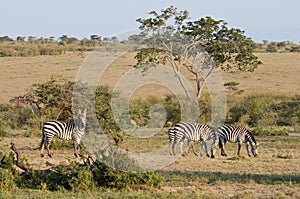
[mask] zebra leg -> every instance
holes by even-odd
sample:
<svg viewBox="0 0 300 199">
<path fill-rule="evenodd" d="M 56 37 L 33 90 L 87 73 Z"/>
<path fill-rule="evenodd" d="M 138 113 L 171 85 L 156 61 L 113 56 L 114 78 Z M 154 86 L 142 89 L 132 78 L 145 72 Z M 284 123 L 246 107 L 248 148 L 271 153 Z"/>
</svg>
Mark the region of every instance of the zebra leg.
<svg viewBox="0 0 300 199">
<path fill-rule="evenodd" d="M 184 155 L 186 154 L 183 154 L 182 149 L 183 145 L 183 141 L 180 141 L 179 146 L 180 144 L 180 154 Z M 189 146 L 189 142 L 188 140 L 188 144 Z"/>
<path fill-rule="evenodd" d="M 241 143 L 239 141 L 238 143 L 238 150 L 237 155 L 240 156 Z"/>
<path fill-rule="evenodd" d="M 169 154 L 171 155 L 175 155 L 174 152 L 174 146 L 173 148 L 174 142 L 170 142 L 169 147 Z"/>
<path fill-rule="evenodd" d="M 213 141 L 211 145 L 211 158 L 215 158 L 214 154 L 215 148 L 215 141 Z"/>
<path fill-rule="evenodd" d="M 78 157 L 77 148 L 78 150 L 78 143 L 76 142 L 74 142 L 74 156 L 77 157 Z"/>
<path fill-rule="evenodd" d="M 40 154 L 41 152 L 41 157 L 44 157 L 43 150 L 44 152 L 44 145 L 45 147 L 44 142 L 42 142 L 41 146 L 41 150 Z"/>
<path fill-rule="evenodd" d="M 172 145 L 172 151 L 173 155 L 176 155 L 175 151 L 175 147 L 176 143 L 173 142 Z M 171 148 L 171 143 L 170 146 Z"/>
<path fill-rule="evenodd" d="M 198 155 L 195 151 L 194 145 L 195 147 L 195 142 L 193 141 L 191 141 L 192 148 L 193 150 L 193 152 L 197 157 Z"/>
<path fill-rule="evenodd" d="M 246 148 L 248 156 L 251 157 L 251 155 L 249 151 L 249 146 L 247 141 L 246 146 Z"/>
<path fill-rule="evenodd" d="M 206 141 L 202 141 L 202 149 L 204 150 L 207 157 L 210 157 L 208 153 Z M 199 154 L 199 155 L 203 156 L 200 154 Z"/>
<path fill-rule="evenodd" d="M 52 158 L 52 155 L 49 148 L 50 144 L 50 142 L 46 142 L 46 147 L 48 154 L 49 157 Z"/>
<path fill-rule="evenodd" d="M 207 144 L 205 140 L 205 152 L 207 157 L 211 157 L 210 156 L 207 149 Z"/>
<path fill-rule="evenodd" d="M 219 144 L 220 149 L 221 147 L 221 156 L 227 156 L 226 152 L 225 151 L 225 142 L 223 143 L 220 139 Z"/>
</svg>

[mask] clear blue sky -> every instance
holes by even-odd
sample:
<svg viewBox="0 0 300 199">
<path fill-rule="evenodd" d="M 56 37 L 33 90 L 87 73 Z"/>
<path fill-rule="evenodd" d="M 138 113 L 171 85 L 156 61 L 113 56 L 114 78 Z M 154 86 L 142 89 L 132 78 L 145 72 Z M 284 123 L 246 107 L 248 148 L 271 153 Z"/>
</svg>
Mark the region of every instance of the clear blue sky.
<svg viewBox="0 0 300 199">
<path fill-rule="evenodd" d="M 26 36 L 47 37 L 54 36 L 57 38 L 63 34 L 80 38 L 88 37 L 92 34 L 96 34 L 106 37 L 110 37 L 121 32 L 124 32 L 138 28 L 138 24 L 135 20 L 140 17 L 145 18 L 148 12 L 152 10 L 160 11 L 160 10 L 173 5 L 180 10 L 188 10 L 192 19 L 197 19 L 207 16 L 211 16 L 216 19 L 222 19 L 228 22 L 229 26 L 245 30 L 247 36 L 260 43 L 262 40 L 277 41 L 289 40 L 296 43 L 300 43 L 300 0 L 294 0 L 208 0 L 204 1 L 200 0 L 175 0 L 171 1 L 163 0 L 60 0 L 9 0 L 5 1 L 3 0 L 0 5 L 0 36 L 8 35 L 13 38 L 20 36 Z"/>
</svg>

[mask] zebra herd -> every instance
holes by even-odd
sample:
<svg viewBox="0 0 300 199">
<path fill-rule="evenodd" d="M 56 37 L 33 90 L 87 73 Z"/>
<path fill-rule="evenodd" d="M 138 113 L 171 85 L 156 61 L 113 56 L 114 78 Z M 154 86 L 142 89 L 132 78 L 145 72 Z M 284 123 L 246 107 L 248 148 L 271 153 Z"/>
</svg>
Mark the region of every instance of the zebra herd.
<svg viewBox="0 0 300 199">
<path fill-rule="evenodd" d="M 216 144 L 218 143 L 221 150 L 221 155 L 226 157 L 225 146 L 226 142 L 238 142 L 238 150 L 237 154 L 240 155 L 241 144 L 244 142 L 246 144 L 246 148 L 249 158 L 251 155 L 248 148 L 250 143 L 252 154 L 254 157 L 258 155 L 257 148 L 258 144 L 250 131 L 243 127 L 224 124 L 215 132 L 213 128 L 206 124 L 202 124 L 187 122 L 179 122 L 168 130 L 168 135 L 170 143 L 169 147 L 170 155 L 175 155 L 175 147 L 178 143 L 180 146 L 180 152 L 182 155 L 182 147 L 185 140 L 187 140 L 188 146 L 185 152 L 186 154 L 190 146 L 192 146 L 194 154 L 197 155 L 194 148 L 195 142 L 200 142 L 202 145 L 202 149 L 199 153 L 201 157 L 201 151 L 205 151 L 206 156 L 213 158 L 215 157 Z M 42 141 L 40 146 L 41 148 L 41 156 L 44 157 L 43 151 L 46 146 L 49 157 L 52 157 L 49 147 L 53 137 L 56 137 L 65 140 L 73 139 L 74 149 L 74 156 L 78 158 L 78 149 L 81 139 L 84 134 L 86 123 L 86 108 L 83 112 L 79 110 L 78 118 L 74 121 L 69 123 L 57 121 L 51 121 L 45 122 L 42 128 Z M 207 148 L 207 142 L 211 140 L 211 155 L 209 155 Z"/>
<path fill-rule="evenodd" d="M 250 131 L 245 128 L 240 126 L 236 126 L 225 124 L 218 128 L 217 132 L 214 131 L 212 127 L 211 127 L 206 124 L 202 124 L 187 122 L 180 122 L 171 127 L 168 131 L 168 135 L 170 143 L 169 147 L 170 155 L 175 155 L 175 147 L 178 143 L 180 147 L 180 152 L 182 155 L 182 146 L 184 141 L 187 140 L 188 145 L 185 153 L 187 153 L 190 146 L 192 146 L 194 154 L 197 155 L 194 148 L 194 143 L 199 141 L 202 145 L 202 149 L 204 149 L 207 156 L 213 158 L 216 156 L 214 154 L 217 141 L 222 152 L 221 153 L 222 156 L 227 156 L 225 150 L 225 146 L 226 142 L 238 142 L 238 150 L 237 154 L 240 155 L 240 150 L 242 143 L 246 143 L 246 149 L 249 157 L 251 157 L 249 150 L 249 143 L 251 146 L 251 152 L 254 157 L 258 156 L 258 152 L 257 150 L 258 144 L 253 136 Z M 207 141 L 211 141 L 211 155 L 209 155 L 207 148 Z M 199 155 L 201 157 L 201 149 Z"/>
</svg>

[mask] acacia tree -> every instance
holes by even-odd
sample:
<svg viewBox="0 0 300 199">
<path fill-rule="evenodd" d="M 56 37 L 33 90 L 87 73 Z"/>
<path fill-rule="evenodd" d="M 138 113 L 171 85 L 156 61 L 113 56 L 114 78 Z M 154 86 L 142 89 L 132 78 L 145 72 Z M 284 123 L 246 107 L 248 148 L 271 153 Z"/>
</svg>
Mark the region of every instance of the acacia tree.
<svg viewBox="0 0 300 199">
<path fill-rule="evenodd" d="M 199 97 L 205 85 L 206 81 L 210 76 L 215 68 L 221 68 L 222 70 L 237 71 L 254 71 L 261 62 L 258 59 L 253 53 L 253 48 L 254 42 L 249 38 L 244 35 L 244 31 L 234 28 L 229 28 L 224 20 L 215 20 L 209 16 L 195 21 L 190 20 L 188 10 L 179 11 L 173 6 L 163 10 L 159 14 L 155 11 L 149 12 L 150 17 L 144 19 L 140 18 L 136 21 L 140 23 L 139 28 L 141 31 L 139 36 L 147 47 L 140 50 L 135 57 L 137 61 L 136 67 L 140 67 L 145 71 L 157 64 L 169 64 L 177 76 L 182 86 L 186 91 L 180 74 L 184 67 L 194 75 L 197 87 L 197 96 Z M 130 38 L 138 38 L 136 36 Z"/>
</svg>

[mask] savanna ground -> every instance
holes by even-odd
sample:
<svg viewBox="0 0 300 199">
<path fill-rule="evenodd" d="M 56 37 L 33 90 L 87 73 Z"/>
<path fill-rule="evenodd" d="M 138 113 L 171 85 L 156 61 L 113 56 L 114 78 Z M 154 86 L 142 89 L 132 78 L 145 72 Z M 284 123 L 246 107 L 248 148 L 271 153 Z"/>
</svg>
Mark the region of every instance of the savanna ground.
<svg viewBox="0 0 300 199">
<path fill-rule="evenodd" d="M 283 137 L 257 137 L 259 144 L 259 158 L 250 158 L 246 155 L 245 146 L 242 147 L 242 157 L 235 156 L 237 148 L 236 144 L 226 144 L 228 157 L 221 157 L 219 149 L 215 159 L 195 157 L 192 153 L 180 158 L 174 163 L 160 170 L 163 177 L 163 182 L 160 189 L 148 189 L 136 191 L 125 191 L 117 192 L 108 190 L 92 192 L 51 192 L 35 190 L 17 190 L 10 192 L 4 192 L 0 194 L 0 198 L 16 197 L 21 198 L 72 198 L 111 197 L 116 198 L 129 197 L 138 198 L 169 197 L 184 198 L 188 197 L 221 198 L 227 197 L 240 198 L 300 198 L 300 134 L 292 129 L 283 129 L 291 134 Z M 11 98 L 23 94 L 34 83 L 44 82 L 54 76 L 62 76 L 73 80 L 86 54 L 67 53 L 59 56 L 13 57 L 0 57 L 1 68 L 0 89 L 1 94 L 0 103 L 7 103 Z M 258 56 L 264 64 L 252 73 L 233 73 L 221 72 L 224 82 L 235 81 L 239 82 L 239 88 L 244 90 L 243 95 L 247 95 L 263 93 L 273 94 L 292 95 L 300 93 L 300 53 L 259 53 Z M 22 132 L 15 132 L 9 137 L 0 142 L 2 151 L 10 153 L 9 142 L 14 141 L 22 156 L 27 158 L 33 168 L 42 169 L 49 168 L 49 165 L 55 165 L 61 162 L 68 162 L 74 160 L 72 149 L 63 151 L 53 150 L 55 156 L 51 159 L 46 156 L 43 160 L 38 149 L 41 137 L 26 138 Z M 123 74 L 131 68 L 134 62 L 130 55 L 122 57 L 111 65 L 101 79 L 101 84 L 107 84 L 113 86 Z M 153 140 L 143 140 L 143 145 L 125 140 L 124 145 L 128 150 L 141 150 L 145 147 L 151 149 L 164 145 L 168 143 L 166 134 L 162 134 Z M 151 85 L 138 90 L 133 96 L 138 97 L 148 95 L 163 96 L 167 89 Z"/>
</svg>

